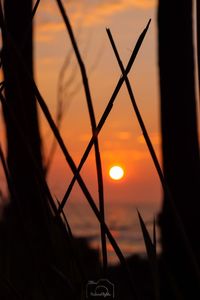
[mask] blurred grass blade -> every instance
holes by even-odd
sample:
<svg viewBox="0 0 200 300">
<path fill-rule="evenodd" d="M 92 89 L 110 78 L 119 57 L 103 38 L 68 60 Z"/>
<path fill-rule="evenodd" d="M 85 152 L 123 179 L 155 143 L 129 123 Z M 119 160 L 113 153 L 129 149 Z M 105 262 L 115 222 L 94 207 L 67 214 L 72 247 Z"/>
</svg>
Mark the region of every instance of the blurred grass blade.
<svg viewBox="0 0 200 300">
<path fill-rule="evenodd" d="M 150 260 L 151 261 L 155 260 L 155 254 L 156 254 L 154 245 L 152 241 L 148 231 L 146 227 L 145 223 L 142 218 L 141 214 L 137 210 L 138 215 L 141 228 L 145 244 L 148 257 Z"/>
<path fill-rule="evenodd" d="M 155 299 L 158 300 L 160 299 L 160 293 L 159 280 L 158 267 L 156 251 L 155 245 L 152 241 L 148 231 L 141 215 L 139 212 L 140 211 L 137 211 L 141 228 L 145 245 L 149 263 L 151 268 L 152 276 L 153 280 L 154 292 Z M 154 237 L 155 238 L 156 238 L 155 234 Z"/>
</svg>

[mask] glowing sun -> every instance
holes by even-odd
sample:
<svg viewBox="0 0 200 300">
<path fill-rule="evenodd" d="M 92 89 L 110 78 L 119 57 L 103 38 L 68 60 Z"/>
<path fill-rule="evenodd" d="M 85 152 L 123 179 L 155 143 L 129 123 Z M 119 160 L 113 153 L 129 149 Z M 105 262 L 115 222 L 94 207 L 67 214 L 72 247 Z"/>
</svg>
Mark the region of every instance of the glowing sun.
<svg viewBox="0 0 200 300">
<path fill-rule="evenodd" d="M 109 176 L 110 174 L 111 179 L 115 180 L 119 180 L 123 178 L 124 174 L 124 170 L 119 166 L 115 166 L 111 167 L 109 171 Z"/>
</svg>

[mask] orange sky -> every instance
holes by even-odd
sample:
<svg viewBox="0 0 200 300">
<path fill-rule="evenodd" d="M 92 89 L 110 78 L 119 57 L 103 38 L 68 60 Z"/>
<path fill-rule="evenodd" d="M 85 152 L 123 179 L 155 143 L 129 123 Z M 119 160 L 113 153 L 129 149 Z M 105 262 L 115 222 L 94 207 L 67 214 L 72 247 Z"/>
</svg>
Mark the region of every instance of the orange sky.
<svg viewBox="0 0 200 300">
<path fill-rule="evenodd" d="M 106 106 L 120 75 L 118 66 L 107 37 L 105 28 L 109 27 L 117 44 L 122 59 L 125 64 L 130 56 L 138 36 L 146 25 L 149 18 L 152 18 L 151 26 L 131 72 L 129 76 L 138 105 L 140 109 L 157 154 L 160 157 L 159 110 L 156 32 L 156 1 L 152 0 L 86 0 L 77 0 L 75 1 L 67 1 L 65 6 L 71 19 L 88 72 L 89 81 L 95 110 L 96 119 L 99 120 Z M 155 207 L 160 206 L 161 190 L 159 181 L 143 138 L 126 90 L 125 85 L 119 93 L 112 111 L 99 137 L 102 160 L 106 201 L 133 201 L 135 204 L 149 202 L 155 203 Z M 57 8 L 54 1 L 42 0 L 37 15 L 35 26 L 35 74 L 37 83 L 54 117 L 57 100 L 58 78 L 59 72 L 67 55 L 71 50 L 69 40 Z M 76 61 L 74 56 L 70 55 L 69 63 L 64 73 L 63 79 L 66 83 L 72 74 L 73 79 L 66 90 L 68 94 L 63 98 L 67 108 L 64 115 L 61 130 L 65 143 L 77 165 L 91 136 L 91 131 L 85 97 L 80 84 L 81 80 L 79 70 L 75 69 Z M 48 178 L 53 195 L 61 199 L 72 175 L 58 147 Z M 97 200 L 97 189 L 95 167 L 94 152 L 92 151 L 81 173 L 87 184 L 92 194 Z M 117 163 L 125 167 L 125 175 L 122 181 L 115 182 L 108 177 L 109 166 Z M 44 155 L 48 153 L 52 139 L 52 135 L 42 115 L 40 120 L 44 145 Z M 78 200 L 84 198 L 78 186 L 76 185 L 70 198 Z M 70 93 L 75 89 L 79 90 L 72 98 Z"/>
</svg>

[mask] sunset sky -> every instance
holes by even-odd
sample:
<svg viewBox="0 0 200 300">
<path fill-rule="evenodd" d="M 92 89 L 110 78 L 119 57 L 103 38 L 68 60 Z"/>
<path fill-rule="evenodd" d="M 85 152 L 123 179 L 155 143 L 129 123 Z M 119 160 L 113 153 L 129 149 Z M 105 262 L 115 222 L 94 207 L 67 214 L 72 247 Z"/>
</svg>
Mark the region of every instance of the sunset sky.
<svg viewBox="0 0 200 300">
<path fill-rule="evenodd" d="M 157 154 L 160 160 L 159 94 L 158 85 L 157 51 L 156 0 L 77 0 L 75 1 L 64 1 L 66 10 L 70 18 L 88 74 L 97 123 L 98 122 L 107 104 L 120 76 L 119 68 L 108 39 L 105 28 L 110 28 L 125 65 L 128 60 L 138 37 L 151 17 L 152 22 L 144 42 L 131 71 L 129 77 L 139 107 Z M 55 119 L 58 94 L 59 73 L 67 56 L 69 58 L 63 73 L 62 79 L 67 85 L 63 99 L 65 110 L 61 126 L 61 134 L 74 160 L 78 164 L 91 136 L 91 130 L 85 96 L 81 84 L 80 72 L 74 55 L 71 49 L 71 45 L 55 1 L 42 0 L 35 19 L 35 28 L 34 32 L 35 42 L 35 77 L 39 88 L 52 114 Z M 156 208 L 160 207 L 161 193 L 160 184 L 137 121 L 126 88 L 125 84 L 116 99 L 115 104 L 99 137 L 105 189 L 105 199 L 107 203 L 116 201 L 133 202 L 136 206 L 143 203 L 152 204 Z M 53 195 L 61 199 L 68 185 L 72 175 L 58 146 L 48 178 Z M 94 152 L 92 151 L 81 173 L 93 196 L 97 200 L 97 189 Z M 47 158 L 53 137 L 43 116 L 40 113 L 40 122 L 44 144 L 43 155 Z M 109 178 L 109 168 L 116 164 L 122 165 L 125 172 L 123 179 L 116 182 Z M 80 200 L 84 197 L 77 184 L 71 195 L 71 199 Z"/>
</svg>

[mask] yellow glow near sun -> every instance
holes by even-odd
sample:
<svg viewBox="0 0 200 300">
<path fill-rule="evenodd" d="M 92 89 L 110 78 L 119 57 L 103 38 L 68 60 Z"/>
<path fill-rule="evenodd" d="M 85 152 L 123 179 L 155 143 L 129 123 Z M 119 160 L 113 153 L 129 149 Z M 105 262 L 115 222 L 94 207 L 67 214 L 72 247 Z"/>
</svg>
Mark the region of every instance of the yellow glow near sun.
<svg viewBox="0 0 200 300">
<path fill-rule="evenodd" d="M 119 166 L 114 166 L 110 168 L 109 173 L 110 177 L 114 180 L 120 180 L 124 175 L 124 170 Z"/>
</svg>

